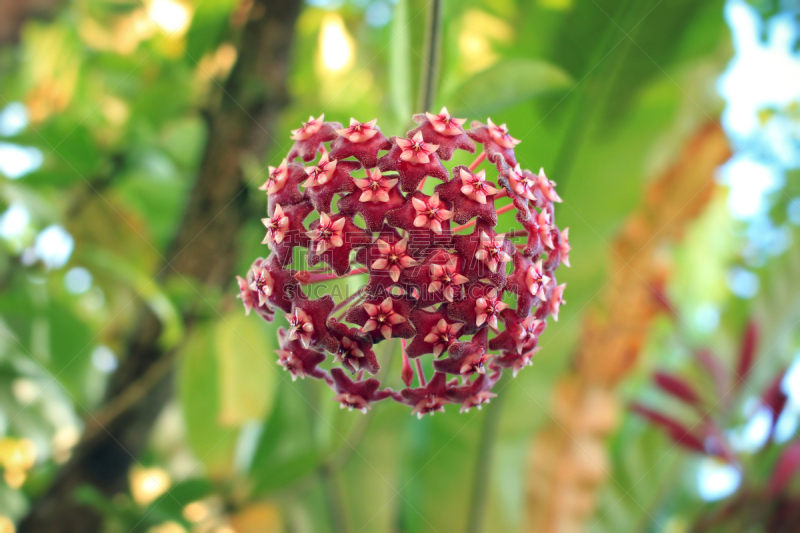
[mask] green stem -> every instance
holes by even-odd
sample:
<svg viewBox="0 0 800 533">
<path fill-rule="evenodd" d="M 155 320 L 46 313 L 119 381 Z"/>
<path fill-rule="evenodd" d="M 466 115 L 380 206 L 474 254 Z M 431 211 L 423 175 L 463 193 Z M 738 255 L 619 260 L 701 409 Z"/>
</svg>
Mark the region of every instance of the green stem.
<svg viewBox="0 0 800 533">
<path fill-rule="evenodd" d="M 497 438 L 499 423 L 501 416 L 501 410 L 508 392 L 504 394 L 499 394 L 488 408 L 489 412 L 485 413 L 477 455 L 475 478 L 473 484 L 466 533 L 480 533 L 483 529 L 483 524 L 488 501 L 490 480 L 492 454 Z"/>
<path fill-rule="evenodd" d="M 331 530 L 335 533 L 345 533 L 350 530 L 347 525 L 340 491 L 336 487 L 334 472 L 324 464 L 320 469 L 319 476 L 322 483 L 327 508 L 330 520 Z"/>
<path fill-rule="evenodd" d="M 420 112 L 432 111 L 432 106 L 434 102 L 436 85 L 438 80 L 442 34 L 442 24 L 443 6 L 444 0 L 432 0 L 430 4 L 427 32 L 425 56 L 421 77 L 421 81 L 419 103 L 421 107 Z"/>
</svg>

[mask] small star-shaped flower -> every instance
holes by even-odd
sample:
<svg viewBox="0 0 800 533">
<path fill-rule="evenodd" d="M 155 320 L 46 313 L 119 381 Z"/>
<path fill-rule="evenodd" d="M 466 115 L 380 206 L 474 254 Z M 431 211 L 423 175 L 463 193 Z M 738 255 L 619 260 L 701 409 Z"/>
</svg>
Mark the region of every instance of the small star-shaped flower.
<svg viewBox="0 0 800 533">
<path fill-rule="evenodd" d="M 554 288 L 549 302 L 547 308 L 547 310 L 554 320 L 558 321 L 559 310 L 561 305 L 565 304 L 566 302 L 563 298 L 563 294 L 567 284 L 561 284 Z"/>
<path fill-rule="evenodd" d="M 289 322 L 287 340 L 299 340 L 304 346 L 327 350 L 334 354 L 338 348 L 338 342 L 331 334 L 327 327 L 328 318 L 335 305 L 333 298 L 329 294 L 318 299 L 312 300 L 305 298 L 296 298 L 293 302 L 293 308 L 291 313 L 284 315 Z"/>
<path fill-rule="evenodd" d="M 380 128 L 376 125 L 377 119 L 365 123 L 361 123 L 351 117 L 350 127 L 337 130 L 338 137 L 331 145 L 331 157 L 338 159 L 344 159 L 348 157 L 355 157 L 366 168 L 374 168 L 377 164 L 379 150 L 387 150 L 391 149 L 391 143 L 386 136 L 380 132 Z"/>
<path fill-rule="evenodd" d="M 259 305 L 259 295 L 250 288 L 250 282 L 246 279 L 236 275 L 237 282 L 239 289 L 239 294 L 237 297 L 242 300 L 247 317 L 253 309 L 260 317 L 268 322 L 273 322 L 275 311 L 273 307 L 267 304 Z M 248 272 L 248 277 L 251 275 Z"/>
<path fill-rule="evenodd" d="M 427 142 L 438 145 L 437 153 L 442 160 L 451 160 L 455 149 L 462 149 L 471 153 L 475 153 L 475 145 L 462 128 L 467 119 L 452 118 L 444 106 L 439 114 L 426 113 L 414 115 L 413 119 L 420 126 L 409 132 L 408 136 L 412 138 L 418 133 L 422 133 L 423 137 Z"/>
<path fill-rule="evenodd" d="M 369 300 L 358 306 L 350 308 L 347 313 L 345 319 L 349 322 L 361 325 L 361 332 L 371 334 L 374 342 L 394 337 L 409 338 L 414 335 L 414 329 L 407 320 L 411 307 L 410 302 L 401 297 L 387 296 L 381 300 L 377 299 Z"/>
<path fill-rule="evenodd" d="M 506 289 L 517 295 L 517 311 L 521 317 L 527 317 L 532 307 L 545 300 L 550 280 L 549 271 L 543 267 L 541 259 L 534 262 L 518 251 L 513 255 L 514 265 L 513 272 L 507 278 Z"/>
<path fill-rule="evenodd" d="M 459 321 L 465 324 L 463 333 L 469 335 L 487 326 L 496 331 L 498 327 L 498 317 L 503 310 L 510 306 L 502 301 L 502 291 L 498 291 L 495 286 L 479 282 L 468 284 L 464 290 L 465 295 L 464 299 L 447 305 L 445 310 L 448 319 Z"/>
<path fill-rule="evenodd" d="M 299 155 L 305 162 L 312 161 L 315 157 L 317 152 L 324 142 L 328 142 L 333 140 L 337 137 L 336 130 L 342 128 L 342 125 L 338 123 L 324 122 L 324 114 L 315 119 L 312 115 L 300 128 L 292 131 L 291 139 L 296 140 L 287 157 L 290 162 L 295 160 Z"/>
<path fill-rule="evenodd" d="M 298 283 L 294 278 L 295 271 L 282 268 L 276 255 L 272 254 L 268 259 L 256 259 L 248 272 L 246 280 L 236 278 L 245 282 L 246 291 L 240 286 L 243 290 L 240 295 L 245 304 L 246 313 L 249 314 L 251 308 L 268 309 L 267 314 L 273 315 L 275 306 L 287 312 L 291 311 L 292 303 L 292 295 L 302 294 Z"/>
<path fill-rule="evenodd" d="M 466 235 L 454 235 L 453 244 L 457 252 L 465 259 L 463 273 L 472 281 L 483 279 L 487 279 L 500 288 L 504 287 L 506 282 L 505 264 L 510 261 L 515 251 L 514 243 L 503 234 L 497 234 L 491 226 L 478 220 L 473 233 Z"/>
<path fill-rule="evenodd" d="M 267 192 L 269 212 L 272 212 L 276 204 L 287 205 L 292 205 L 300 202 L 305 199 L 304 193 L 300 191 L 299 186 L 302 181 L 307 177 L 303 166 L 296 163 L 289 164 L 285 158 L 278 167 L 268 166 L 269 174 L 265 183 L 258 188 Z"/>
<path fill-rule="evenodd" d="M 543 209 L 536 217 L 536 223 L 538 235 L 540 240 L 547 248 L 552 249 L 555 247 L 551 236 L 551 215 L 549 210 Z"/>
<path fill-rule="evenodd" d="M 449 182 L 437 185 L 434 190 L 444 199 L 453 203 L 453 221 L 457 224 L 465 224 L 475 217 L 479 218 L 494 227 L 497 223 L 497 216 L 494 204 L 494 195 L 498 192 L 492 183 L 486 181 L 484 169 L 474 175 L 467 167 L 459 166 L 454 169 L 455 178 Z"/>
<path fill-rule="evenodd" d="M 449 246 L 451 241 L 450 220 L 453 215 L 450 202 L 440 199 L 438 194 L 428 196 L 420 192 L 416 192 L 407 197 L 404 204 L 398 208 L 387 212 L 386 219 L 390 225 L 409 232 L 409 245 L 412 251 L 426 249 L 436 245 Z"/>
<path fill-rule="evenodd" d="M 478 121 L 473 121 L 471 125 L 472 129 L 466 132 L 469 137 L 476 142 L 483 144 L 485 151 L 490 162 L 498 164 L 502 158 L 509 166 L 516 166 L 517 162 L 514 153 L 514 148 L 520 141 L 514 139 L 508 134 L 508 130 L 505 124 L 497 126 L 488 118 L 488 125 L 485 125 Z"/>
<path fill-rule="evenodd" d="M 546 176 L 543 168 L 540 168 L 539 174 L 537 176 L 537 185 L 546 200 L 550 202 L 563 202 L 555 190 L 555 183 L 549 180 Z"/>
<path fill-rule="evenodd" d="M 317 165 L 306 168 L 307 178 L 303 184 L 310 199 L 317 211 L 329 213 L 331 209 L 331 203 L 335 193 L 347 193 L 355 191 L 357 187 L 350 174 L 361 167 L 360 163 L 352 161 L 339 161 L 335 159 L 329 159 L 329 154 L 324 154 Z"/>
<path fill-rule="evenodd" d="M 378 391 L 381 382 L 373 378 L 354 382 L 340 368 L 332 368 L 331 373 L 332 388 L 338 393 L 332 400 L 339 402 L 342 409 L 347 408 L 350 410 L 356 409 L 361 411 L 365 414 L 370 408 L 370 403 L 381 400 L 388 397 L 392 394 L 391 390 Z"/>
<path fill-rule="evenodd" d="M 307 247 L 310 239 L 306 236 L 307 231 L 304 225 L 304 220 L 314 209 L 310 202 L 305 201 L 294 205 L 284 206 L 276 204 L 272 216 L 261 220 L 267 229 L 266 235 L 262 243 L 267 243 L 276 255 L 281 265 L 287 265 L 292 259 L 292 249 L 297 246 Z"/>
<path fill-rule="evenodd" d="M 421 132 L 417 132 L 410 140 L 399 137 L 392 137 L 392 146 L 388 153 L 381 157 L 378 161 L 378 167 L 383 171 L 395 170 L 399 173 L 401 188 L 404 192 L 413 192 L 417 190 L 423 179 L 427 176 L 438 178 L 445 182 L 449 180 L 449 175 L 436 153 L 437 145 L 424 142 Z"/>
<path fill-rule="evenodd" d="M 520 354 L 524 352 L 533 349 L 537 344 L 539 336 L 544 330 L 546 326 L 546 321 L 532 317 L 522 317 L 514 309 L 505 309 L 501 314 L 501 318 L 505 326 L 505 330 L 489 341 L 489 349 L 496 351 L 515 351 Z"/>
<path fill-rule="evenodd" d="M 350 254 L 353 249 L 369 245 L 371 238 L 369 233 L 355 224 L 350 215 L 332 215 L 322 212 L 319 219 L 311 223 L 307 235 L 311 240 L 307 257 L 307 261 L 310 266 L 314 266 L 320 262 L 324 262 L 330 265 L 338 276 L 342 276 L 350 272 Z"/>
<path fill-rule="evenodd" d="M 463 269 L 463 259 L 440 248 L 431 251 L 424 259 L 421 266 L 404 275 L 404 282 L 419 289 L 419 305 L 424 306 L 444 302 L 452 302 L 456 299 L 461 298 L 462 286 L 470 280 L 461 273 Z"/>
<path fill-rule="evenodd" d="M 353 180 L 359 189 L 341 198 L 338 203 L 339 212 L 352 214 L 360 213 L 365 222 L 369 231 L 380 231 L 383 225 L 386 213 L 403 205 L 404 199 L 398 187 L 398 179 L 396 175 L 383 176 L 379 170 L 375 168 L 367 178 Z"/>
<path fill-rule="evenodd" d="M 564 263 L 567 267 L 571 267 L 569 260 L 569 252 L 571 251 L 571 247 L 569 243 L 569 228 L 566 228 L 560 232 L 559 237 L 558 244 L 558 248 L 560 263 Z"/>
<path fill-rule="evenodd" d="M 339 363 L 353 375 L 361 369 L 371 374 L 376 374 L 380 368 L 374 352 L 371 347 L 372 343 L 369 336 L 354 328 L 350 328 L 334 319 L 330 319 L 328 326 L 331 334 L 339 340 L 339 348 L 334 354 L 334 360 Z"/>
<path fill-rule="evenodd" d="M 541 348 L 537 346 L 529 350 L 519 353 L 515 351 L 505 351 L 493 359 L 493 363 L 498 367 L 503 368 L 511 368 L 513 377 L 517 376 L 520 370 L 527 366 L 532 366 L 532 359 Z"/>
<path fill-rule="evenodd" d="M 509 197 L 512 201 L 518 212 L 517 216 L 523 220 L 528 220 L 531 215 L 531 206 L 529 205 L 532 201 L 536 205 L 536 195 L 538 190 L 536 180 L 536 176 L 529 171 L 521 169 L 518 164 L 513 168 L 507 165 L 504 160 L 499 163 L 500 173 L 498 179 L 498 184 L 506 190 Z"/>
<path fill-rule="evenodd" d="M 460 413 L 468 412 L 472 407 L 476 407 L 480 410 L 483 403 L 490 403 L 491 399 L 498 396 L 490 391 L 494 386 L 501 376 L 501 372 L 497 371 L 488 374 L 480 374 L 476 379 L 461 386 L 448 388 L 448 398 L 455 403 L 461 403 Z"/>
<path fill-rule="evenodd" d="M 398 393 L 394 393 L 393 396 L 397 401 L 413 407 L 411 414 L 421 419 L 426 413 L 432 415 L 436 412 L 444 412 L 444 405 L 451 403 L 447 395 L 447 391 L 446 374 L 436 371 L 433 377 L 426 386 L 418 388 L 408 388 L 404 389 Z"/>
<path fill-rule="evenodd" d="M 403 270 L 407 268 L 415 266 L 419 264 L 417 260 L 407 253 L 408 241 L 406 237 L 394 243 L 390 243 L 382 239 L 376 239 L 375 245 L 379 255 L 380 256 L 369 265 L 370 271 L 379 270 L 386 270 L 393 282 L 397 283 Z"/>
<path fill-rule="evenodd" d="M 284 241 L 285 231 L 289 229 L 289 219 L 284 213 L 282 207 L 278 204 L 277 204 L 271 217 L 263 218 L 261 220 L 267 231 L 262 243 L 263 244 L 279 244 Z"/>
<path fill-rule="evenodd" d="M 447 321 L 441 312 L 431 312 L 418 309 L 413 309 L 409 315 L 409 319 L 415 327 L 416 334 L 405 350 L 409 358 L 415 358 L 431 352 L 435 357 L 439 357 L 453 345 L 461 335 L 460 331 L 463 327 L 462 323 Z"/>
<path fill-rule="evenodd" d="M 435 360 L 433 364 L 435 370 L 441 372 L 458 375 L 465 377 L 469 377 L 475 373 L 486 374 L 486 364 L 492 355 L 488 353 L 487 341 L 488 337 L 488 329 L 484 328 L 476 333 L 471 340 L 463 342 L 458 342 L 449 348 L 450 357 L 443 359 Z"/>
<path fill-rule="evenodd" d="M 274 351 L 279 357 L 277 363 L 290 373 L 294 382 L 298 378 L 304 379 L 307 376 L 318 378 L 324 377 L 324 371 L 317 366 L 325 360 L 325 354 L 312 349 L 304 347 L 299 340 L 288 341 L 288 334 L 285 329 L 281 328 L 278 331 L 281 348 Z"/>
</svg>

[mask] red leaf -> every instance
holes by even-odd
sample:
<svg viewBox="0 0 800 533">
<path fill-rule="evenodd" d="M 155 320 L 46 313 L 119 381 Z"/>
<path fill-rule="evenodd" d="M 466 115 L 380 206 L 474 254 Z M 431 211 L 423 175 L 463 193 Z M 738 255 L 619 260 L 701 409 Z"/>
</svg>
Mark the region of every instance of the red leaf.
<svg viewBox="0 0 800 533">
<path fill-rule="evenodd" d="M 737 380 L 736 387 L 738 387 L 746 381 L 754 362 L 756 346 L 758 341 L 758 326 L 752 319 L 747 325 L 741 341 L 737 372 Z"/>
<path fill-rule="evenodd" d="M 786 488 L 800 468 L 800 442 L 794 442 L 785 448 L 777 461 L 767 488 L 770 495 L 774 496 L 781 492 Z"/>
<path fill-rule="evenodd" d="M 703 440 L 692 433 L 691 430 L 681 423 L 669 416 L 637 403 L 632 404 L 632 410 L 637 413 L 665 429 L 672 439 L 678 444 L 690 450 L 703 454 L 707 454 Z"/>
<path fill-rule="evenodd" d="M 653 377 L 654 381 L 659 388 L 681 400 L 691 405 L 698 405 L 700 402 L 700 397 L 689 383 L 680 377 L 665 372 L 657 371 Z"/>
<path fill-rule="evenodd" d="M 714 382 L 717 394 L 721 395 L 725 392 L 725 388 L 727 380 L 727 373 L 724 365 L 720 358 L 708 349 L 703 349 L 695 352 L 695 358 L 705 369 Z"/>
<path fill-rule="evenodd" d="M 763 405 L 771 411 L 772 417 L 772 426 L 770 430 L 770 437 L 774 430 L 778 420 L 784 409 L 787 401 L 787 396 L 783 391 L 781 386 L 787 369 L 785 369 L 779 373 L 765 390 L 762 396 Z"/>
</svg>

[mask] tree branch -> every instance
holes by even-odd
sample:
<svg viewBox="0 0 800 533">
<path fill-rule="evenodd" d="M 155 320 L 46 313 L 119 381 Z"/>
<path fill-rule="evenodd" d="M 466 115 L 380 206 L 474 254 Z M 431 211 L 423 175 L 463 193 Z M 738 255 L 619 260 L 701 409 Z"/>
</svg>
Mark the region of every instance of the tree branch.
<svg viewBox="0 0 800 533">
<path fill-rule="evenodd" d="M 229 285 L 234 274 L 236 237 L 243 223 L 246 192 L 240 162 L 245 154 L 261 157 L 269 144 L 278 115 L 289 101 L 286 82 L 295 23 L 303 2 L 296 0 L 255 0 L 250 19 L 244 27 L 238 61 L 225 85 L 219 108 L 211 114 L 206 150 L 180 226 L 168 251 L 162 277 L 177 277 L 217 291 Z M 162 408 L 172 396 L 172 371 L 162 372 L 163 361 L 170 356 L 158 343 L 161 327 L 156 317 L 143 305 L 139 309 L 139 322 L 128 342 L 125 359 L 111 381 L 105 404 L 124 406 L 97 431 L 88 431 L 45 494 L 37 501 L 19 528 L 20 532 L 41 532 L 56 533 L 100 531 L 102 519 L 95 510 L 79 504 L 73 498 L 74 489 L 89 484 L 108 496 L 125 490 L 128 470 L 145 446 L 151 429 Z M 148 383 L 147 394 L 135 394 L 133 403 L 128 401 L 130 386 L 136 387 L 153 375 L 157 376 L 156 383 Z M 191 328 L 192 317 L 186 314 L 187 327 Z M 89 427 L 95 417 L 88 415 Z"/>
</svg>

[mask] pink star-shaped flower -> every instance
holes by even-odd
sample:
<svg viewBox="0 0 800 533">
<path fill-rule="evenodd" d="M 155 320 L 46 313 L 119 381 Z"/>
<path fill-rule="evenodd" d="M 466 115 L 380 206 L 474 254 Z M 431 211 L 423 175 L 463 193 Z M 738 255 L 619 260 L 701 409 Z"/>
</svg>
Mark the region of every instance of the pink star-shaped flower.
<svg viewBox="0 0 800 533">
<path fill-rule="evenodd" d="M 371 347 L 372 343 L 369 336 L 354 328 L 350 328 L 334 319 L 330 319 L 328 326 L 331 334 L 339 340 L 339 348 L 334 354 L 334 360 L 339 363 L 353 375 L 361 369 L 371 374 L 376 374 L 380 368 L 374 352 Z"/>
<path fill-rule="evenodd" d="M 493 226 L 497 225 L 497 216 L 494 204 L 494 195 L 498 192 L 492 183 L 486 181 L 484 169 L 475 174 L 462 165 L 454 169 L 455 178 L 449 182 L 437 185 L 434 190 L 443 199 L 453 203 L 453 221 L 458 224 L 464 224 L 476 217 Z"/>
<path fill-rule="evenodd" d="M 375 243 L 380 256 L 370 264 L 370 270 L 387 270 L 389 275 L 393 282 L 398 282 L 403 269 L 415 266 L 420 263 L 407 253 L 408 242 L 408 238 L 404 238 L 394 244 L 382 239 L 377 239 Z"/>
<path fill-rule="evenodd" d="M 365 178 L 354 180 L 357 186 L 361 191 L 359 198 L 359 202 L 380 203 L 386 203 L 390 201 L 390 192 L 397 184 L 399 180 L 396 176 L 390 176 L 384 177 L 379 169 L 377 169 Z"/>
<path fill-rule="evenodd" d="M 528 268 L 525 275 L 525 283 L 531 295 L 538 297 L 542 301 L 546 300 L 545 288 L 550 278 L 543 272 L 542 265 L 542 261 L 541 259 Z"/>
<path fill-rule="evenodd" d="M 437 371 L 426 386 L 418 388 L 407 388 L 392 395 L 396 400 L 400 402 L 413 407 L 411 414 L 416 416 L 421 419 L 424 415 L 429 414 L 433 415 L 436 412 L 444 412 L 444 405 L 451 403 L 447 395 L 447 391 L 446 374 Z"/>
<path fill-rule="evenodd" d="M 474 257 L 484 263 L 492 273 L 496 273 L 500 269 L 504 267 L 504 264 L 511 260 L 511 255 L 506 251 L 507 247 L 505 243 L 505 234 L 498 234 L 492 235 L 488 234 L 483 230 L 480 235 L 480 241 Z"/>
<path fill-rule="evenodd" d="M 539 297 L 540 290 L 546 298 L 548 284 L 550 280 L 547 269 L 542 265 L 540 259 L 535 263 L 518 251 L 513 254 L 514 267 L 512 273 L 507 276 L 506 289 L 517 295 L 517 301 L 516 310 L 520 317 L 527 317 L 533 305 L 537 305 L 542 301 Z"/>
<path fill-rule="evenodd" d="M 517 377 L 520 370 L 527 366 L 532 366 L 532 359 L 541 348 L 537 346 L 521 353 L 514 351 L 504 351 L 501 355 L 496 357 L 493 361 L 499 368 L 512 368 L 512 377 Z"/>
<path fill-rule="evenodd" d="M 514 167 L 517 163 L 514 153 L 514 147 L 520 142 L 510 136 L 507 129 L 506 125 L 496 126 L 489 118 L 487 126 L 478 121 L 473 121 L 471 125 L 472 129 L 466 132 L 469 137 L 476 142 L 482 144 L 487 154 L 488 160 L 495 164 L 499 164 L 502 158 L 509 166 Z"/>
<path fill-rule="evenodd" d="M 342 276 L 350 272 L 350 252 L 355 248 L 366 246 L 370 243 L 371 238 L 369 233 L 355 224 L 350 215 L 331 215 L 321 212 L 320 219 L 311 223 L 307 235 L 311 240 L 307 257 L 307 261 L 310 266 L 314 266 L 320 262 L 324 262 L 330 265 L 338 276 Z"/>
<path fill-rule="evenodd" d="M 300 308 L 295 308 L 291 314 L 284 314 L 289 323 L 288 334 L 287 339 L 291 341 L 299 339 L 304 347 L 309 348 L 312 334 L 314 331 L 314 325 L 309 316 Z"/>
<path fill-rule="evenodd" d="M 426 113 L 414 115 L 413 119 L 420 126 L 408 133 L 409 139 L 421 132 L 426 142 L 438 145 L 437 153 L 442 160 L 451 160 L 455 149 L 462 149 L 474 154 L 475 146 L 462 127 L 467 119 L 452 118 L 444 106 L 439 114 Z"/>
<path fill-rule="evenodd" d="M 467 277 L 462 274 L 463 264 L 463 259 L 456 254 L 452 254 L 442 248 L 433 248 L 420 261 L 420 265 L 414 268 L 405 270 L 401 278 L 401 282 L 405 283 L 412 291 L 417 298 L 418 306 L 425 307 L 435 304 L 453 300 L 461 297 L 461 285 L 469 281 Z"/>
<path fill-rule="evenodd" d="M 308 246 L 309 241 L 303 221 L 314 208 L 310 202 L 305 201 L 297 204 L 286 206 L 276 205 L 271 217 L 262 220 L 267 230 L 263 243 L 267 243 L 277 256 L 281 265 L 285 265 L 292 260 L 292 249 L 297 246 Z"/>
<path fill-rule="evenodd" d="M 345 317 L 347 321 L 361 326 L 361 332 L 371 334 L 374 342 L 394 337 L 409 338 L 414 335 L 414 329 L 406 320 L 411 308 L 411 303 L 404 298 L 400 297 L 387 296 L 381 300 L 377 299 L 369 300 L 361 305 L 350 308 Z"/>
<path fill-rule="evenodd" d="M 252 275 L 247 277 L 250 279 L 249 288 L 257 294 L 259 307 L 265 305 L 274 290 L 274 281 L 268 269 L 261 265 L 253 265 L 250 272 Z"/>
<path fill-rule="evenodd" d="M 376 379 L 372 378 L 354 382 L 340 368 L 335 368 L 331 370 L 331 377 L 332 387 L 337 393 L 333 400 L 339 402 L 342 409 L 347 408 L 350 410 L 356 409 L 366 414 L 369 409 L 372 402 L 379 401 L 390 396 L 393 392 L 389 390 L 377 391 L 381 383 Z"/>
<path fill-rule="evenodd" d="M 441 312 L 431 312 L 413 308 L 408 318 L 414 326 L 416 334 L 405 350 L 409 358 L 415 358 L 428 353 L 433 353 L 435 358 L 441 356 L 461 335 L 460 331 L 463 327 L 462 323 L 447 321 Z"/>
<path fill-rule="evenodd" d="M 355 182 L 359 189 L 341 198 L 338 203 L 340 213 L 361 214 L 366 224 L 368 230 L 373 232 L 380 231 L 384 223 L 386 213 L 403 205 L 404 199 L 397 184 L 398 180 L 396 175 L 384 176 L 376 168 L 370 178 L 356 179 Z"/>
<path fill-rule="evenodd" d="M 318 378 L 324 377 L 324 371 L 317 366 L 325 360 L 325 354 L 312 349 L 304 347 L 299 340 L 289 341 L 285 339 L 280 342 L 281 348 L 274 351 L 279 357 L 277 363 L 290 373 L 294 382 L 298 378 L 304 379 L 307 376 Z M 281 328 L 278 331 L 279 338 L 289 336 L 285 329 Z"/>
<path fill-rule="evenodd" d="M 554 288 L 549 302 L 548 309 L 549 313 L 555 321 L 558 321 L 560 306 L 567 302 L 563 299 L 563 293 L 566 287 L 566 284 L 561 284 Z"/>
<path fill-rule="evenodd" d="M 338 342 L 331 334 L 327 327 L 328 318 L 335 305 L 333 299 L 329 294 L 318 299 L 312 300 L 299 296 L 294 299 L 292 312 L 284 316 L 289 322 L 287 340 L 298 340 L 305 346 L 328 351 L 332 353 L 338 349 Z"/>
<path fill-rule="evenodd" d="M 433 155 L 438 148 L 438 145 L 426 143 L 421 132 L 417 132 L 410 140 L 408 139 L 399 137 L 395 138 L 396 143 L 401 149 L 400 160 L 413 164 L 419 164 L 426 165 L 430 163 Z"/>
<path fill-rule="evenodd" d="M 353 161 L 339 161 L 335 159 L 329 159 L 329 154 L 324 154 L 316 166 L 306 167 L 307 178 L 303 185 L 309 198 L 317 211 L 330 213 L 331 209 L 331 204 L 334 194 L 349 193 L 358 189 L 350 174 L 361 167 L 360 163 Z"/>
<path fill-rule="evenodd" d="M 336 130 L 342 128 L 342 124 L 334 123 L 324 122 L 324 114 L 315 119 L 312 115 L 300 128 L 292 131 L 292 138 L 295 142 L 287 157 L 290 162 L 301 156 L 304 161 L 310 161 L 314 159 L 318 150 L 323 146 L 323 143 L 331 141 L 337 137 Z"/>
<path fill-rule="evenodd" d="M 476 282 L 464 286 L 464 299 L 447 305 L 445 311 L 448 319 L 458 321 L 465 324 L 463 332 L 466 336 L 488 326 L 497 332 L 499 314 L 509 306 L 502 301 L 502 292 L 492 285 Z"/>
<path fill-rule="evenodd" d="M 449 348 L 450 357 L 443 359 L 435 360 L 433 364 L 435 370 L 445 373 L 459 375 L 466 378 L 476 373 L 481 374 L 486 374 L 486 364 L 492 355 L 488 353 L 487 338 L 488 340 L 488 329 L 484 328 L 476 333 L 471 340 L 463 342 L 458 342 Z"/>
<path fill-rule="evenodd" d="M 461 181 L 461 192 L 470 199 L 482 204 L 487 204 L 487 196 L 492 196 L 497 193 L 497 189 L 490 183 L 486 181 L 485 170 L 480 170 L 476 175 L 465 168 L 460 168 L 459 173 Z"/>
<path fill-rule="evenodd" d="M 559 235 L 558 249 L 560 262 L 564 264 L 568 267 L 571 267 L 569 260 L 569 252 L 571 251 L 571 247 L 569 244 L 569 228 L 565 228 Z"/>
<path fill-rule="evenodd" d="M 502 298 L 496 289 L 492 288 L 487 292 L 485 297 L 478 298 L 476 301 L 476 326 L 480 327 L 484 322 L 494 331 L 498 331 L 498 322 L 497 318 L 501 311 L 509 307 L 506 303 L 502 302 Z"/>
<path fill-rule="evenodd" d="M 415 197 L 410 198 L 416 214 L 412 225 L 417 228 L 424 228 L 429 229 L 434 233 L 438 235 L 442 235 L 442 223 L 447 220 L 451 219 L 453 215 L 452 211 L 446 209 L 446 205 L 442 203 L 437 192 L 432 196 L 427 198 Z"/>
<path fill-rule="evenodd" d="M 562 202 L 562 200 L 557 193 L 555 189 L 555 183 L 549 180 L 546 176 L 543 168 L 540 168 L 539 174 L 536 176 L 538 188 L 542 193 L 545 199 L 550 202 Z"/>
<path fill-rule="evenodd" d="M 246 279 L 236 275 L 237 282 L 239 289 L 239 294 L 237 297 L 242 300 L 247 317 L 253 309 L 260 317 L 268 322 L 273 322 L 275 312 L 274 308 L 266 304 L 259 304 L 259 295 L 250 288 L 250 282 Z M 248 278 L 252 274 L 248 272 Z"/>
<path fill-rule="evenodd" d="M 501 376 L 501 372 L 496 371 L 489 374 L 480 374 L 476 379 L 461 386 L 449 388 L 448 393 L 448 398 L 455 403 L 461 403 L 460 413 L 468 412 L 472 407 L 476 407 L 480 410 L 483 403 L 490 403 L 491 399 L 498 396 L 490 391 Z"/>
<path fill-rule="evenodd" d="M 396 170 L 399 174 L 401 189 L 405 192 L 415 192 L 424 178 L 428 176 L 437 178 L 445 182 L 449 180 L 449 173 L 442 164 L 436 152 L 438 146 L 424 142 L 421 132 L 417 132 L 411 140 L 400 137 L 392 137 L 392 146 L 388 153 L 381 157 L 378 161 L 378 167 L 383 171 Z"/>
<path fill-rule="evenodd" d="M 529 316 L 525 317 L 520 316 L 517 310 L 508 308 L 501 313 L 501 318 L 505 326 L 504 331 L 489 341 L 489 348 L 496 351 L 499 350 L 510 352 L 515 351 L 520 354 L 531 349 L 536 346 L 540 334 L 544 331 L 546 324 L 544 320 Z"/>
<path fill-rule="evenodd" d="M 259 190 L 263 190 L 267 192 L 268 198 L 268 206 L 269 212 L 273 212 L 276 205 L 288 206 L 302 202 L 305 198 L 304 193 L 300 191 L 299 186 L 306 178 L 306 172 L 302 165 L 295 163 L 289 164 L 285 158 L 278 167 L 268 166 L 269 174 L 265 183 L 259 187 Z"/>
<path fill-rule="evenodd" d="M 371 169 L 377 165 L 378 154 L 379 150 L 389 150 L 392 145 L 388 138 L 380 132 L 380 128 L 376 125 L 377 119 L 363 124 L 351 117 L 350 126 L 337 131 L 338 136 L 331 145 L 331 157 L 338 159 L 344 159 L 348 157 L 354 157 L 366 168 Z"/>
<path fill-rule="evenodd" d="M 488 280 L 499 288 L 504 288 L 507 278 L 505 264 L 513 255 L 515 251 L 514 243 L 503 235 L 497 234 L 491 226 L 479 220 L 471 234 L 463 235 L 454 235 L 453 240 L 453 245 L 459 255 L 465 259 L 462 273 L 472 281 L 483 279 Z M 495 264 L 495 270 L 492 271 L 493 260 Z"/>
<path fill-rule="evenodd" d="M 550 212 L 544 208 L 536 217 L 537 231 L 540 240 L 548 249 L 553 249 L 554 245 L 551 236 L 551 219 Z"/>
<path fill-rule="evenodd" d="M 289 228 L 289 219 L 284 213 L 282 207 L 277 204 L 271 217 L 263 218 L 261 220 L 267 231 L 262 243 L 263 244 L 279 244 L 283 242 L 285 233 Z"/>
<path fill-rule="evenodd" d="M 373 138 L 380 130 L 376 128 L 377 118 L 365 123 L 362 123 L 352 117 L 351 117 L 349 125 L 347 128 L 340 129 L 336 132 L 339 136 L 348 140 L 352 143 L 363 143 Z"/>
</svg>

